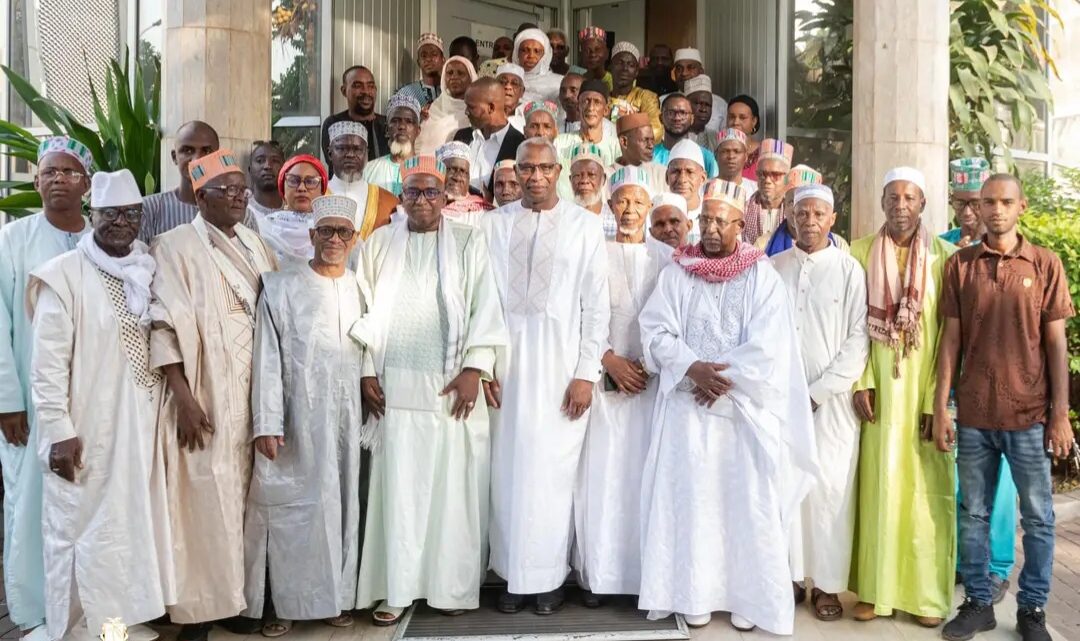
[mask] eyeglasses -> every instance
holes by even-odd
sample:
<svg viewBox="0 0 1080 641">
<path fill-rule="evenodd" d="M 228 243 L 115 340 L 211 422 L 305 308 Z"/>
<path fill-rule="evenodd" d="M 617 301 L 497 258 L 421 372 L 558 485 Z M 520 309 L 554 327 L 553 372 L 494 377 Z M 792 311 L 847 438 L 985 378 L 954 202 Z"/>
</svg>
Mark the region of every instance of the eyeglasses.
<svg viewBox="0 0 1080 641">
<path fill-rule="evenodd" d="M 68 180 L 73 180 L 77 178 L 81 178 L 86 177 L 86 174 L 80 170 L 68 168 L 62 169 L 49 167 L 38 172 L 40 176 L 47 180 L 53 180 L 62 175 Z"/>
<path fill-rule="evenodd" d="M 229 198 L 233 198 L 234 199 L 241 196 L 246 200 L 251 198 L 252 193 L 245 185 L 230 185 L 226 186 L 208 186 L 203 189 L 210 190 L 219 191 Z"/>
<path fill-rule="evenodd" d="M 307 189 L 312 190 L 319 189 L 322 183 L 322 178 L 318 176 L 312 176 L 302 177 L 298 175 L 289 174 L 285 176 L 285 184 L 292 188 L 296 188 L 303 184 Z"/>
<path fill-rule="evenodd" d="M 423 190 L 415 188 L 405 188 L 402 193 L 404 201 L 415 202 L 422 194 L 426 201 L 432 201 L 440 197 L 444 192 L 438 188 L 428 188 Z"/>
<path fill-rule="evenodd" d="M 357 232 L 354 228 L 346 227 L 338 227 L 320 226 L 315 228 L 317 236 L 322 240 L 330 240 L 336 234 L 342 241 L 347 242 L 353 238 Z"/>
<path fill-rule="evenodd" d="M 140 222 L 143 215 L 142 209 L 137 207 L 131 207 L 129 208 L 110 208 L 92 209 L 92 212 L 107 222 L 114 222 L 122 216 L 130 223 L 136 223 Z"/>
<path fill-rule="evenodd" d="M 954 210 L 958 212 L 962 212 L 967 209 L 977 210 L 978 206 L 978 200 L 952 199 L 951 204 Z"/>
<path fill-rule="evenodd" d="M 365 147 L 358 145 L 352 145 L 336 144 L 332 146 L 333 151 L 344 156 L 359 156 L 363 154 L 365 150 Z"/>
<path fill-rule="evenodd" d="M 675 117 L 691 117 L 693 114 L 693 112 L 688 110 L 668 109 L 664 109 L 663 114 L 668 116 Z"/>
<path fill-rule="evenodd" d="M 538 171 L 545 175 L 551 175 L 559 165 L 555 163 L 529 164 L 519 163 L 517 166 L 518 171 L 524 175 L 530 175 Z"/>
</svg>

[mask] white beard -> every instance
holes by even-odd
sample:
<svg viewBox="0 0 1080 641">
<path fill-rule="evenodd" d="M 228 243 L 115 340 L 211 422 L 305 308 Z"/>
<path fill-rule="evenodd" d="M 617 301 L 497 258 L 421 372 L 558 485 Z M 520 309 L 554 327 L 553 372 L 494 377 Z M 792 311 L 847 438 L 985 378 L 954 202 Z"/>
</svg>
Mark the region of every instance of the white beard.
<svg viewBox="0 0 1080 641">
<path fill-rule="evenodd" d="M 595 192 L 589 196 L 580 196 L 576 194 L 574 196 L 574 203 L 582 207 L 587 208 L 594 207 L 602 201 L 602 197 L 599 192 Z"/>
<path fill-rule="evenodd" d="M 389 148 L 392 156 L 403 157 L 407 158 L 413 156 L 414 148 L 413 142 L 409 141 L 402 142 L 392 141 L 391 140 Z"/>
</svg>

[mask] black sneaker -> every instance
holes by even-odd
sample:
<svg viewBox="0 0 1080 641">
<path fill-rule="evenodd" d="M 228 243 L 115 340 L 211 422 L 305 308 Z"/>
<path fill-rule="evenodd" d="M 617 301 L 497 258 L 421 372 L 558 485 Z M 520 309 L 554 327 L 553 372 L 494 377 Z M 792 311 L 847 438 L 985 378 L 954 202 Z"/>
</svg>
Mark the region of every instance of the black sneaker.
<svg viewBox="0 0 1080 641">
<path fill-rule="evenodd" d="M 965 599 L 958 609 L 956 616 L 943 627 L 942 637 L 949 641 L 966 641 L 972 639 L 977 633 L 992 630 L 996 627 L 996 621 L 993 606 L 989 605 L 982 606 L 970 599 Z"/>
<path fill-rule="evenodd" d="M 1017 612 L 1017 622 L 1016 629 L 1024 641 L 1051 641 L 1052 637 L 1047 630 L 1045 620 L 1045 611 L 1041 608 L 1034 608 L 1020 607 Z"/>
</svg>

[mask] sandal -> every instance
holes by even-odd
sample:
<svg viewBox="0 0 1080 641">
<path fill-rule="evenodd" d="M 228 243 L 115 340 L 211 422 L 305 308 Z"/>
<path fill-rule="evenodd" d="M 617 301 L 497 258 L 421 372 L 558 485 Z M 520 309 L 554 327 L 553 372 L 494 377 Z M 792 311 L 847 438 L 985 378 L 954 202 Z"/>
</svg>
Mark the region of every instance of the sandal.
<svg viewBox="0 0 1080 641">
<path fill-rule="evenodd" d="M 465 613 L 465 609 L 436 609 L 439 613 L 445 616 L 452 617 L 460 616 Z"/>
<path fill-rule="evenodd" d="M 794 603 L 797 605 L 801 604 L 805 601 L 806 597 L 806 588 L 800 585 L 796 582 L 792 582 L 793 587 Z"/>
<path fill-rule="evenodd" d="M 343 612 L 336 617 L 324 619 L 325 623 L 333 627 L 342 628 L 350 627 L 354 624 L 354 620 L 350 612 Z"/>
<path fill-rule="evenodd" d="M 394 625 L 398 623 L 404 611 L 404 608 L 389 606 L 386 601 L 382 601 L 376 609 L 372 613 L 373 625 L 380 627 L 386 627 Z"/>
<path fill-rule="evenodd" d="M 274 619 L 264 623 L 261 630 L 261 634 L 268 638 L 275 638 L 283 636 L 291 630 L 293 622 L 289 620 Z"/>
<path fill-rule="evenodd" d="M 843 607 L 836 594 L 827 593 L 817 588 L 813 588 L 811 595 L 811 605 L 813 606 L 815 615 L 820 621 L 834 621 L 840 619 L 843 614 Z"/>
</svg>

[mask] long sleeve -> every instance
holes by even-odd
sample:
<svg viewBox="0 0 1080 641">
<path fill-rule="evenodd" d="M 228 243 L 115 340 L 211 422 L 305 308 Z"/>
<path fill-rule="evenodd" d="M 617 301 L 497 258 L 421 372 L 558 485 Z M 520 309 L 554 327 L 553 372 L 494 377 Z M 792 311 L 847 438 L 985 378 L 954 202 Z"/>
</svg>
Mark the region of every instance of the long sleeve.
<svg viewBox="0 0 1080 641">
<path fill-rule="evenodd" d="M 859 381 L 866 369 L 869 347 L 866 325 L 866 295 L 865 278 L 861 269 L 849 276 L 846 289 L 848 294 L 843 312 L 848 333 L 832 361 L 818 379 L 809 385 L 810 396 L 820 406 L 837 394 L 850 394 L 854 384 Z"/>
<path fill-rule="evenodd" d="M 254 341 L 252 395 L 253 436 L 284 436 L 284 391 L 282 357 L 280 338 L 265 291 L 260 298 L 257 309 Z"/>
<path fill-rule="evenodd" d="M 639 110 L 649 116 L 651 126 L 654 133 L 655 140 L 662 140 L 664 133 L 663 126 L 661 120 L 661 110 L 658 97 L 655 93 L 646 90 L 641 92 Z"/>
<path fill-rule="evenodd" d="M 682 339 L 682 323 L 678 292 L 682 268 L 676 265 L 670 265 L 661 272 L 656 286 L 639 315 L 639 323 L 642 339 L 642 345 L 646 367 L 651 371 L 660 373 L 660 393 L 670 393 L 685 376 L 688 368 L 700 358 Z"/>
<path fill-rule="evenodd" d="M 575 371 L 574 378 L 596 383 L 601 377 L 601 366 L 602 348 L 607 342 L 607 335 L 609 331 L 610 305 L 608 286 L 608 271 L 606 248 L 601 226 L 598 224 L 589 228 L 585 233 L 595 233 L 595 241 L 592 245 L 592 253 L 588 260 L 583 278 L 580 301 L 581 309 L 581 336 L 578 361 Z"/>
<path fill-rule="evenodd" d="M 0 234 L 0 413 L 9 413 L 27 411 L 22 386 L 19 378 L 14 347 L 14 321 L 16 276 L 13 262 L 13 249 L 8 241 L 7 234 Z"/>
<path fill-rule="evenodd" d="M 50 287 L 42 286 L 36 305 L 33 318 L 33 345 L 30 375 L 31 393 L 40 439 L 39 454 L 44 460 L 51 445 L 77 436 L 70 414 L 69 384 L 74 341 L 74 325 L 71 317 L 58 296 Z"/>
<path fill-rule="evenodd" d="M 490 261 L 489 253 L 483 232 L 477 229 L 471 232 L 465 252 L 469 281 L 466 291 L 468 297 L 467 304 L 466 334 L 464 348 L 463 368 L 471 367 L 480 370 L 485 381 L 496 376 L 497 362 L 505 357 L 505 350 L 509 343 L 509 335 Z"/>
</svg>

